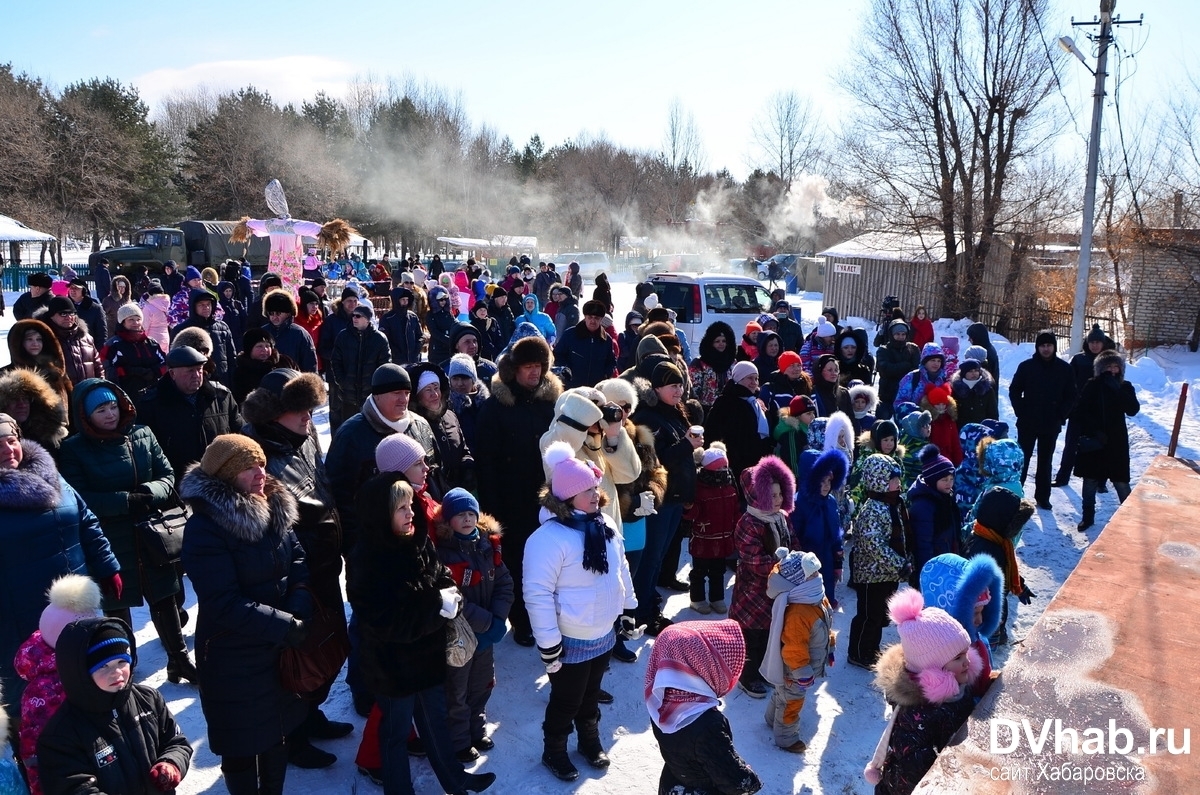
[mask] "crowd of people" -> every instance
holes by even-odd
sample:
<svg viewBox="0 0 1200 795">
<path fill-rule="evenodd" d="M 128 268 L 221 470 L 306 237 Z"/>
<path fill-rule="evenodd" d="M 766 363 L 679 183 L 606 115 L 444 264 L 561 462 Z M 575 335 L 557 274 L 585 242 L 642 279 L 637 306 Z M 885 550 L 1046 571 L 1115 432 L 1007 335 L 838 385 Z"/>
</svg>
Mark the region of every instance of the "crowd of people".
<svg viewBox="0 0 1200 795">
<path fill-rule="evenodd" d="M 496 775 L 465 770 L 495 745 L 485 715 L 495 676 L 494 646 L 506 637 L 540 656 L 550 680 L 541 762 L 562 781 L 578 778 L 568 738 L 589 767 L 608 767 L 599 706 L 613 701 L 602 682 L 611 661 L 635 663 L 642 634 L 655 637 L 646 679 L 646 707 L 664 759 L 660 793 L 754 793 L 762 785 L 734 748 L 718 699 L 735 687 L 764 702 L 776 746 L 800 755 L 799 713 L 841 644 L 848 663 L 873 670 L 896 713 L 866 774 L 888 793 L 909 791 L 991 680 L 990 649 L 1007 641 L 1008 595 L 1031 601 L 1014 552 L 1026 522 L 1073 473 L 1083 479 L 1082 532 L 1094 525 L 1096 495 L 1110 480 L 1122 502 L 1130 491 L 1127 418 L 1139 408 L 1116 346 L 1096 327 L 1069 365 L 1047 331 L 1009 382 L 1017 439 L 999 417 L 999 360 L 982 323 L 970 326 L 966 351 L 937 342 L 923 306 L 884 325 L 871 354 L 866 329 L 845 326 L 829 306 L 807 334 L 783 296 L 739 334 L 719 320 L 707 328 L 693 359 L 672 314 L 646 285 L 618 331 L 610 286 L 601 274 L 588 301 L 577 269 L 513 258 L 498 281 L 472 260 L 454 272 L 413 258 L 399 264 L 357 262 L 373 290 L 350 283 L 333 299 L 321 262 L 304 263 L 308 283 L 293 296 L 268 272 L 254 291 L 242 264 L 144 273 L 97 278 L 98 302 L 84 281 L 30 275 L 9 340 L 11 362 L 0 374 L 0 510 L 8 520 L 0 676 L 17 759 L 33 793 L 74 791 L 67 782 L 119 774 L 169 792 L 187 772 L 191 749 L 155 690 L 131 683 L 134 648 L 130 610 L 145 604 L 167 657 L 169 682 L 198 684 L 208 739 L 232 795 L 282 792 L 288 766 L 329 767 L 337 757 L 314 744 L 355 731 L 320 710 L 341 670 L 325 670 L 300 692 L 281 675 L 281 656 L 308 653 L 314 626 L 343 643 L 354 708 L 367 719 L 355 764 L 388 793 L 412 793 L 410 756 L 425 756 L 448 794 L 488 790 Z M 151 560 L 142 533 L 179 504 L 189 516 L 178 560 Z M 121 736 L 108 761 L 83 753 L 94 740 L 73 716 L 113 712 Z M 831 628 L 844 578 L 858 598 L 847 641 L 837 644 Z M 687 592 L 696 619 L 675 623 L 662 614 L 663 592 Z M 198 602 L 194 662 L 185 640 L 184 586 L 190 581 Z M 311 416 L 328 404 L 333 439 L 323 454 Z M 1067 425 L 1062 467 L 1051 480 L 1053 448 Z M 880 650 L 888 621 L 898 624 L 902 644 Z M 1034 500 L 1022 487 L 1037 446 Z M 152 713 L 154 734 L 124 717 Z M 691 557 L 687 583 L 679 579 L 684 539 Z"/>
</svg>

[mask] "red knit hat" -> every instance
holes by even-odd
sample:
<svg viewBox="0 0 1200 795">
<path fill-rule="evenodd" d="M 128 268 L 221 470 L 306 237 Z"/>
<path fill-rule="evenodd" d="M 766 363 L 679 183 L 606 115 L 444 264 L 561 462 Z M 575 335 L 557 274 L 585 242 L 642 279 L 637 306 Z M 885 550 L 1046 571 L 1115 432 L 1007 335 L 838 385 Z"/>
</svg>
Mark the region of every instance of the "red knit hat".
<svg viewBox="0 0 1200 795">
<path fill-rule="evenodd" d="M 795 351 L 786 351 L 778 356 L 777 364 L 778 370 L 782 372 L 787 370 L 791 365 L 803 363 L 800 357 Z"/>
<path fill-rule="evenodd" d="M 952 391 L 950 385 L 947 383 L 940 385 L 930 385 L 927 389 L 925 395 L 930 405 L 938 405 L 950 403 Z"/>
</svg>

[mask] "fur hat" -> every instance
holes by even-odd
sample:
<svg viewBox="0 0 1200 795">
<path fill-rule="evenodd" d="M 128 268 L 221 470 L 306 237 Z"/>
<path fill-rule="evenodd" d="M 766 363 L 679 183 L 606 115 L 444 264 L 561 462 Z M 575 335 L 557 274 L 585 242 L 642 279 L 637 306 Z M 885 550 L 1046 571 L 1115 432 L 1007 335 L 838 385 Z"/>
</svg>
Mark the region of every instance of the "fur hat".
<svg viewBox="0 0 1200 795">
<path fill-rule="evenodd" d="M 280 289 L 270 291 L 266 294 L 263 300 L 263 314 L 268 315 L 274 312 L 281 312 L 293 317 L 297 316 L 297 308 L 296 301 L 285 291 Z"/>
<path fill-rule="evenodd" d="M 802 361 L 798 353 L 791 351 L 785 351 L 779 355 L 777 362 L 777 367 L 780 372 L 784 372 L 790 367 L 795 364 L 801 364 Z"/>
<path fill-rule="evenodd" d="M 125 320 L 134 317 L 141 319 L 143 316 L 143 312 L 139 306 L 131 301 L 120 306 L 116 314 L 118 324 L 123 324 Z"/>
<path fill-rule="evenodd" d="M 98 585 L 89 577 L 77 574 L 67 574 L 56 579 L 51 585 L 47 593 L 49 604 L 42 612 L 39 622 L 39 629 L 46 644 L 54 648 L 63 629 L 68 623 L 87 618 L 101 617 L 102 595 Z"/>
<path fill-rule="evenodd" d="M 247 436 L 236 433 L 218 435 L 207 447 L 200 461 L 200 468 L 208 475 L 224 482 L 231 482 L 240 473 L 255 466 L 266 466 L 266 455 L 257 441 Z"/>
<path fill-rule="evenodd" d="M 376 466 L 380 472 L 404 472 L 426 456 L 426 451 L 420 443 L 405 433 L 393 433 L 380 441 L 375 450 L 375 460 Z"/>
<path fill-rule="evenodd" d="M 960 686 L 952 673 L 944 670 L 944 666 L 964 652 L 970 650 L 970 638 L 966 630 L 944 610 L 934 607 L 926 608 L 920 591 L 907 587 L 893 595 L 888 601 L 889 616 L 896 625 L 904 655 L 905 667 L 913 675 L 926 698 L 935 703 L 945 702 L 959 692 Z M 973 663 L 979 671 L 980 662 L 977 656 Z"/>
<path fill-rule="evenodd" d="M 774 554 L 778 561 L 779 571 L 784 578 L 794 585 L 798 585 L 821 570 L 821 564 L 819 558 L 812 552 L 791 551 L 786 547 L 778 547 Z"/>
<path fill-rule="evenodd" d="M 922 466 L 920 478 L 930 487 L 934 488 L 938 480 L 948 475 L 954 475 L 955 467 L 951 461 L 940 453 L 940 449 L 934 444 L 926 444 L 918 453 L 918 458 Z"/>
<path fill-rule="evenodd" d="M 470 511 L 475 513 L 478 518 L 481 512 L 479 504 L 475 497 L 464 488 L 457 487 L 448 491 L 443 498 L 441 504 L 442 517 L 447 520 L 461 513 Z"/>
<path fill-rule="evenodd" d="M 607 307 L 601 302 L 595 299 L 586 301 L 583 305 L 581 313 L 582 316 L 589 316 L 602 317 L 607 314 Z"/>
<path fill-rule="evenodd" d="M 514 371 L 524 365 L 536 363 L 542 365 L 544 373 L 549 370 L 551 358 L 551 350 L 549 344 L 541 336 L 536 337 L 528 337 L 517 341 L 512 347 L 507 357 Z"/>
<path fill-rule="evenodd" d="M 630 407 L 629 411 L 630 415 L 637 409 L 638 403 L 637 391 L 631 382 L 618 378 L 604 380 L 596 384 L 596 388 L 605 396 L 606 400 Z"/>
<path fill-rule="evenodd" d="M 171 350 L 187 346 L 206 356 L 210 354 L 214 348 L 212 338 L 209 332 L 202 328 L 195 326 L 190 326 L 179 331 L 171 342 Z M 171 366 L 169 360 L 168 354 L 168 366 Z"/>
<path fill-rule="evenodd" d="M 371 376 L 371 394 L 376 395 L 405 390 L 412 391 L 412 384 L 410 376 L 404 368 L 394 363 L 387 363 L 378 367 Z"/>
<path fill-rule="evenodd" d="M 758 369 L 753 363 L 746 361 L 739 361 L 733 366 L 729 380 L 735 383 L 739 383 L 744 379 L 751 375 L 758 376 Z"/>
<path fill-rule="evenodd" d="M 1110 363 L 1116 362 L 1120 368 L 1120 372 L 1118 376 L 1118 380 L 1123 380 L 1125 371 L 1125 362 L 1122 356 L 1116 350 L 1102 350 L 1095 358 L 1093 362 L 1093 373 L 1095 377 L 1101 377 Z"/>
<path fill-rule="evenodd" d="M 311 411 L 325 403 L 327 396 L 325 385 L 316 373 L 300 373 L 288 368 L 278 368 L 267 373 L 259 382 L 259 386 L 248 394 L 241 407 L 243 418 L 252 425 L 264 425 L 275 421 L 284 413 L 295 411 Z"/>
<path fill-rule="evenodd" d="M 700 466 L 705 469 L 710 470 L 717 470 L 729 467 L 728 456 L 726 446 L 720 442 L 712 442 L 708 448 L 702 452 L 700 462 Z"/>
<path fill-rule="evenodd" d="M 477 370 L 473 358 L 467 354 L 461 353 L 456 353 L 450 358 L 447 370 L 448 377 L 463 376 L 470 377 L 474 382 L 478 377 Z"/>
<path fill-rule="evenodd" d="M 849 394 L 852 402 L 861 398 L 866 400 L 867 404 L 867 411 L 872 412 L 877 408 L 879 400 L 877 390 L 872 386 L 860 383 L 849 388 Z"/>
<path fill-rule="evenodd" d="M 577 459 L 569 444 L 565 442 L 554 442 L 549 445 L 543 456 L 547 466 L 552 471 L 549 483 L 551 493 L 560 500 L 567 501 L 579 494 L 600 484 L 603 474 L 594 464 Z"/>
</svg>

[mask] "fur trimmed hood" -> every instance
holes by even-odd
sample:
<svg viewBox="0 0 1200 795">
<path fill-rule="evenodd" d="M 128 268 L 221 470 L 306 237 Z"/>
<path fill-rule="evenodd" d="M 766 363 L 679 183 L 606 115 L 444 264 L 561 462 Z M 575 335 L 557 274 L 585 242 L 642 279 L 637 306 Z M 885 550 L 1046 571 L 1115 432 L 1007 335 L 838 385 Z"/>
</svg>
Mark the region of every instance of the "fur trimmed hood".
<svg viewBox="0 0 1200 795">
<path fill-rule="evenodd" d="M 32 369 L 43 367 L 48 363 L 65 372 L 65 360 L 61 344 L 51 328 L 42 320 L 31 318 L 15 322 L 9 331 L 7 339 L 11 362 L 16 366 Z M 41 333 L 43 344 L 42 353 L 35 359 L 24 350 L 23 343 L 26 332 L 36 330 Z"/>
<path fill-rule="evenodd" d="M 46 440 L 56 444 L 64 439 L 68 434 L 60 402 L 60 397 L 38 372 L 18 367 L 0 375 L 0 410 L 9 411 L 8 406 L 18 397 L 24 395 L 30 400 L 30 413 L 28 418 L 21 426 L 23 435 L 36 440 Z"/>
<path fill-rule="evenodd" d="M 954 553 L 945 553 L 929 560 L 920 572 L 921 589 L 926 606 L 940 608 L 956 619 L 967 632 L 973 644 L 980 636 L 990 637 L 1000 625 L 1002 601 L 1005 597 L 1002 572 L 994 558 L 986 554 L 978 554 L 968 559 Z M 982 623 L 978 628 L 973 624 L 976 601 L 986 588 L 992 598 L 983 611 Z"/>
<path fill-rule="evenodd" d="M 867 412 L 873 414 L 878 406 L 879 400 L 877 390 L 872 386 L 865 384 L 859 384 L 849 388 L 849 394 L 852 402 L 860 397 L 867 399 Z"/>
<path fill-rule="evenodd" d="M 556 519 L 564 520 L 569 518 L 574 510 L 569 502 L 560 499 L 553 494 L 549 484 L 543 484 L 539 490 L 539 504 Z M 599 495 L 599 505 L 601 509 L 608 504 L 609 500 L 605 490 L 600 490 Z"/>
<path fill-rule="evenodd" d="M 311 411 L 324 403 L 327 397 L 326 388 L 320 377 L 314 373 L 302 373 L 283 384 L 278 390 L 261 385 L 250 392 L 241 405 L 241 412 L 245 421 L 253 425 L 265 425 L 275 421 L 283 414 L 292 411 Z M 270 383 L 265 377 L 264 382 Z"/>
<path fill-rule="evenodd" d="M 831 450 L 836 449 L 840 450 L 848 456 L 853 456 L 855 448 L 855 436 L 852 421 L 845 413 L 838 411 L 827 418 L 822 446 L 823 450 Z"/>
<path fill-rule="evenodd" d="M 1120 364 L 1120 372 L 1118 376 L 1119 382 L 1124 380 L 1126 366 L 1124 359 L 1116 350 L 1106 349 L 1097 354 L 1093 362 L 1093 375 L 1098 378 L 1103 374 L 1108 364 L 1115 361 Z"/>
<path fill-rule="evenodd" d="M 806 495 L 818 495 L 822 481 L 829 475 L 833 474 L 832 491 L 838 490 L 845 484 L 849 469 L 849 461 L 846 455 L 839 450 L 828 450 L 821 453 L 805 475 L 804 482 L 801 486 Z"/>
<path fill-rule="evenodd" d="M 795 502 L 796 482 L 793 474 L 788 466 L 780 459 L 772 454 L 764 457 L 753 467 L 746 471 L 750 473 L 750 487 L 747 492 L 746 497 L 751 506 L 764 511 L 770 510 L 772 501 L 771 495 L 772 485 L 776 482 L 780 482 L 783 500 L 780 510 L 788 514 L 793 510 Z"/>
<path fill-rule="evenodd" d="M 435 539 L 438 546 L 448 546 L 456 543 L 452 529 L 443 516 L 439 505 L 434 519 Z M 478 515 L 477 526 L 480 535 L 484 537 L 503 537 L 503 527 L 497 519 L 490 514 L 483 512 Z"/>
<path fill-rule="evenodd" d="M 262 500 L 237 491 L 233 486 L 206 473 L 195 463 L 188 468 L 179 486 L 180 495 L 194 511 L 207 517 L 238 540 L 254 543 L 264 537 L 268 532 L 281 537 L 296 524 L 299 517 L 295 499 L 280 482 L 270 475 L 266 476 L 265 493 L 266 499 Z"/>
<path fill-rule="evenodd" d="M 912 707 L 941 702 L 927 697 L 916 675 L 907 670 L 902 644 L 897 643 L 884 650 L 875 665 L 875 675 L 874 684 L 885 696 L 888 701 L 901 707 Z M 982 669 L 982 661 L 974 647 L 968 648 L 969 674 L 967 688 L 971 687 L 978 678 Z"/>
<path fill-rule="evenodd" d="M 16 469 L 0 469 L 0 508 L 7 511 L 22 510 L 44 511 L 56 508 L 62 503 L 63 489 L 59 474 L 52 458 L 42 446 L 28 439 L 21 439 L 23 458 Z"/>
</svg>

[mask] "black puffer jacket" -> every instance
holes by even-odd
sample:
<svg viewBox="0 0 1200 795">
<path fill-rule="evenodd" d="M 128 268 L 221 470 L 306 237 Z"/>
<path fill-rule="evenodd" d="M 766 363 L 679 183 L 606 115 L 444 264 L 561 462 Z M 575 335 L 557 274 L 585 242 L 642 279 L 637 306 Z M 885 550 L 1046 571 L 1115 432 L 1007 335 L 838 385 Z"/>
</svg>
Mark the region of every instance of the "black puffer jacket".
<svg viewBox="0 0 1200 795">
<path fill-rule="evenodd" d="M 441 590 L 455 585 L 449 571 L 439 560 L 423 511 L 416 505 L 413 536 L 399 539 L 392 531 L 389 493 L 393 484 L 404 479 L 403 473 L 381 473 L 363 484 L 355 501 L 362 534 L 352 555 L 347 590 L 361 632 L 360 657 L 364 681 L 372 693 L 383 697 L 398 698 L 445 683 L 447 619 L 441 616 Z"/>
<path fill-rule="evenodd" d="M 269 333 L 275 341 L 276 348 L 281 356 L 287 356 L 296 362 L 298 369 L 302 372 L 317 372 L 318 366 L 315 347 L 312 339 L 307 330 L 294 322 L 293 318 L 288 317 L 278 327 L 268 322 L 260 327 Z"/>
<path fill-rule="evenodd" d="M 101 691 L 88 672 L 87 651 L 91 637 L 100 627 L 117 626 L 134 645 L 134 635 L 124 623 L 114 617 L 73 622 L 63 629 L 56 647 L 58 671 L 67 698 L 39 735 L 37 752 L 41 786 L 46 795 L 73 793 L 120 793 L 124 795 L 155 795 L 159 792 L 149 775 L 151 767 L 164 760 L 176 766 L 182 775 L 187 775 L 193 751 L 157 689 L 134 683 L 117 693 Z M 101 747 L 109 751 L 102 757 L 98 752 Z"/>
<path fill-rule="evenodd" d="M 171 329 L 170 334 L 173 342 L 179 332 L 187 328 L 200 328 L 209 333 L 213 343 L 210 360 L 214 366 L 214 375 L 218 381 L 226 386 L 231 386 L 236 364 L 237 353 L 231 328 L 224 320 L 216 318 L 216 311 L 220 305 L 215 295 L 205 289 L 194 289 L 189 296 L 189 315 L 185 321 Z M 206 318 L 199 316 L 196 311 L 197 302 L 203 300 L 213 303 L 213 314 Z"/>
<path fill-rule="evenodd" d="M 157 387 L 146 392 L 137 407 L 137 418 L 152 430 L 174 471 L 177 481 L 191 463 L 199 461 L 208 445 L 219 435 L 238 432 L 244 423 L 231 393 L 225 386 L 206 379 L 192 401 L 182 394 L 176 386 L 169 373 L 159 380 Z"/>
<path fill-rule="evenodd" d="M 639 393 L 639 404 L 630 419 L 635 425 L 646 428 L 654 437 L 655 452 L 661 465 L 667 470 L 667 485 L 663 499 L 664 503 L 686 504 L 694 501 L 696 482 L 696 468 L 693 457 L 693 447 L 687 437 L 687 430 L 692 423 L 685 413 L 683 404 L 673 407 L 662 403 L 648 381 L 639 378 L 634 381 Z"/>
<path fill-rule="evenodd" d="M 1078 452 L 1074 472 L 1079 477 L 1111 480 L 1118 483 L 1128 483 L 1130 479 L 1130 455 L 1126 416 L 1135 416 L 1141 408 L 1133 385 L 1124 379 L 1124 362 L 1116 351 L 1104 351 L 1095 358 L 1094 371 L 1098 374 L 1085 384 L 1072 416 L 1078 424 L 1080 434 L 1104 442 L 1100 450 Z M 1105 372 L 1105 368 L 1112 360 L 1121 364 L 1121 375 L 1114 375 Z"/>
<path fill-rule="evenodd" d="M 651 727 L 665 762 L 659 781 L 658 795 L 751 795 L 762 790 L 762 783 L 754 772 L 735 750 L 729 721 L 715 706 L 678 731 L 668 734 L 652 723 Z"/>
<path fill-rule="evenodd" d="M 363 402 L 370 393 L 371 377 L 377 368 L 391 361 L 391 352 L 387 337 L 371 326 L 361 332 L 351 327 L 339 333 L 332 349 L 330 361 L 330 377 L 337 385 L 336 393 L 331 395 L 330 410 L 330 423 L 334 430 L 347 418 L 358 412 Z"/>
<path fill-rule="evenodd" d="M 904 319 L 895 319 L 888 324 L 887 343 L 876 351 L 876 368 L 879 375 L 879 394 L 880 406 L 887 408 L 886 414 L 890 417 L 890 409 L 894 402 L 902 379 L 907 374 L 920 367 L 921 352 L 919 348 L 911 342 L 898 343 L 893 340 L 891 331 L 897 324 L 909 329 L 909 324 Z"/>
<path fill-rule="evenodd" d="M 1075 403 L 1076 391 L 1074 374 L 1069 364 L 1056 356 L 1046 359 L 1035 352 L 1032 357 L 1020 363 L 1010 383 L 1010 399 L 1019 430 L 1024 429 L 1034 433 L 1057 432 L 1065 422 Z"/>
</svg>

